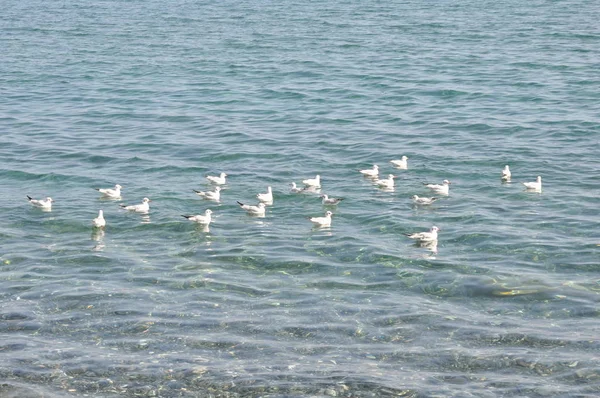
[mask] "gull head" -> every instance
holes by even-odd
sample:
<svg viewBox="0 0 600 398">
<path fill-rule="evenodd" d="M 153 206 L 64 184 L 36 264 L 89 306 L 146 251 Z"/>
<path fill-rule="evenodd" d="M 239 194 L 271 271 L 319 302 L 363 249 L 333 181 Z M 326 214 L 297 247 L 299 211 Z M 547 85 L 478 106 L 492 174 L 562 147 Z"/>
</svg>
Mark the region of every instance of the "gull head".
<svg viewBox="0 0 600 398">
<path fill-rule="evenodd" d="M 441 230 L 436 226 L 432 226 L 430 230 L 430 232 L 437 232 Z"/>
<path fill-rule="evenodd" d="M 226 173 L 222 172 L 221 174 L 220 172 L 220 177 L 223 178 L 224 178 L 228 175 Z"/>
<path fill-rule="evenodd" d="M 389 174 L 388 177 L 389 179 L 393 179 L 397 177 L 396 176 L 392 174 Z"/>
<path fill-rule="evenodd" d="M 537 176 L 537 183 L 541 183 L 541 176 Z"/>
<path fill-rule="evenodd" d="M 378 170 L 378 165 L 376 164 L 373 165 L 373 170 Z"/>
<path fill-rule="evenodd" d="M 415 200 L 419 199 L 418 195 L 414 195 L 413 194 L 412 199 Z"/>
<path fill-rule="evenodd" d="M 334 214 L 330 211 L 328 211 L 325 213 L 326 217 L 330 217 Z"/>
<path fill-rule="evenodd" d="M 265 204 L 262 202 L 258 204 L 258 208 L 260 209 L 264 209 L 265 208 Z"/>
<path fill-rule="evenodd" d="M 142 202 L 145 203 L 151 202 L 152 201 L 148 198 L 146 197 L 144 198 L 143 198 Z"/>
<path fill-rule="evenodd" d="M 215 193 L 216 192 L 220 192 L 221 191 L 221 187 L 217 186 L 214 188 Z"/>
<path fill-rule="evenodd" d="M 443 180 L 443 185 L 449 185 L 452 183 L 448 180 Z"/>
<path fill-rule="evenodd" d="M 205 213 L 207 216 L 212 214 L 212 210 L 208 209 L 205 211 Z"/>
<path fill-rule="evenodd" d="M 45 201 L 50 202 L 54 202 L 54 200 L 50 197 L 46 197 Z"/>
<path fill-rule="evenodd" d="M 117 184 L 115 185 L 115 189 L 119 190 L 123 187 L 121 185 Z"/>
<path fill-rule="evenodd" d="M 408 157 L 405 155 L 403 155 L 401 159 L 404 161 L 408 160 Z"/>
</svg>

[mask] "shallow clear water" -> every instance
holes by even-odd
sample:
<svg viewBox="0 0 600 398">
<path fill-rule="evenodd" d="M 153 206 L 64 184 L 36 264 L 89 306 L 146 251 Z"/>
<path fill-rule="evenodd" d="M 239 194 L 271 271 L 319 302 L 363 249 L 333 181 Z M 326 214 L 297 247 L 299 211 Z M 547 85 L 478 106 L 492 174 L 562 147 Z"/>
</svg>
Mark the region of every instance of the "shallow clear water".
<svg viewBox="0 0 600 398">
<path fill-rule="evenodd" d="M 595 396 L 600 393 L 599 292 L 600 47 L 599 4 L 585 1 L 460 1 L 209 2 L 173 1 L 15 2 L 1 1 L 0 32 L 0 395 L 9 397 L 118 396 L 202 397 L 207 396 L 459 396 Z M 317 194 L 289 194 L 289 183 L 317 175 L 322 175 L 323 193 L 346 198 L 334 211 L 332 228 L 314 230 L 307 218 L 325 213 Z M 429 207 L 414 208 L 409 197 L 427 194 L 421 182 L 452 180 L 450 194 Z M 230 174 L 220 203 L 204 201 L 191 190 L 210 188 L 203 177 L 224 171 Z M 394 192 L 382 192 L 356 171 L 373 165 L 398 176 Z M 265 218 L 248 217 L 235 201 L 253 203 L 270 184 L 276 197 Z M 403 234 L 428 229 L 434 224 L 441 228 L 437 252 L 416 246 Z M 199 214 L 209 207 L 215 214 L 208 232 L 184 220 L 181 214 Z M 153 200 L 148 217 L 123 212 L 118 204 L 138 203 L 145 195 Z M 102 200 L 94 189 L 117 183 L 123 185 L 123 201 Z M 55 198 L 52 213 L 32 208 L 24 196 Z M 104 234 L 94 233 L 89 222 L 103 208 L 108 225 Z M 521 183 L 539 175 L 544 179 L 543 193 L 525 192 Z M 394 170 L 388 160 L 409 156 L 409 171 Z M 506 163 L 512 167 L 513 183 L 501 184 L 499 173 Z"/>
</svg>

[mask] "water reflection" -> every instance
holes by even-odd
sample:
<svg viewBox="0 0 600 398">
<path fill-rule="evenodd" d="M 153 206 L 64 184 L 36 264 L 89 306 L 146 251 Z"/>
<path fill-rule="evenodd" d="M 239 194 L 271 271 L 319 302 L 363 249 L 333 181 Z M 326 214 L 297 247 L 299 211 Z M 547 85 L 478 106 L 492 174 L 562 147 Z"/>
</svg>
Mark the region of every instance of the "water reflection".
<svg viewBox="0 0 600 398">
<path fill-rule="evenodd" d="M 103 229 L 95 228 L 92 231 L 91 236 L 91 240 L 95 242 L 97 242 L 93 248 L 91 249 L 94 251 L 101 251 L 103 250 L 105 246 L 104 241 L 105 232 Z"/>
</svg>

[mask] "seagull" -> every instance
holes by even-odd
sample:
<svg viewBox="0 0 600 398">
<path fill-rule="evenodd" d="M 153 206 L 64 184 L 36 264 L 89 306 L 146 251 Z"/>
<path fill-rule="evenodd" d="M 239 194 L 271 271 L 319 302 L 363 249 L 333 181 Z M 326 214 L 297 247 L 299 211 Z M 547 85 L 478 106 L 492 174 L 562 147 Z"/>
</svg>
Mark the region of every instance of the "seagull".
<svg viewBox="0 0 600 398">
<path fill-rule="evenodd" d="M 96 228 L 104 228 L 106 224 L 106 222 L 103 216 L 103 210 L 99 210 L 98 217 L 94 218 L 92 221 L 93 226 Z"/>
<path fill-rule="evenodd" d="M 120 205 L 120 207 L 126 210 L 141 213 L 148 213 L 149 209 L 149 202 L 151 202 L 151 200 L 147 198 L 143 198 L 142 202 L 141 204 L 133 205 L 125 206 L 127 205 Z"/>
<path fill-rule="evenodd" d="M 208 225 L 210 224 L 212 220 L 211 215 L 213 210 L 207 209 L 204 214 L 205 215 L 182 215 L 182 216 L 190 221 L 195 222 L 201 224 Z"/>
<path fill-rule="evenodd" d="M 308 187 L 312 187 L 316 188 L 321 186 L 320 181 L 320 175 L 316 175 L 316 177 L 312 179 L 306 179 L 302 181 L 304 185 Z"/>
<path fill-rule="evenodd" d="M 423 183 L 426 187 L 437 193 L 447 195 L 449 194 L 449 185 L 451 184 L 449 180 L 444 180 L 441 185 L 439 184 L 435 184 Z"/>
<path fill-rule="evenodd" d="M 222 172 L 219 176 L 206 176 L 206 179 L 210 181 L 210 182 L 218 185 L 222 185 L 226 184 L 226 178 L 227 174 Z"/>
<path fill-rule="evenodd" d="M 309 220 L 317 227 L 327 227 L 331 226 L 332 217 L 333 213 L 331 211 L 327 211 L 324 217 L 310 217 Z"/>
<path fill-rule="evenodd" d="M 524 182 L 523 184 L 526 188 L 528 190 L 542 191 L 542 185 L 541 176 L 537 176 L 537 178 L 536 182 Z"/>
<path fill-rule="evenodd" d="M 195 193 L 200 196 L 207 200 L 212 200 L 218 202 L 220 201 L 220 194 L 221 188 L 218 186 L 214 188 L 214 191 L 200 191 L 194 190 Z"/>
<path fill-rule="evenodd" d="M 423 205 L 427 205 L 431 204 L 439 198 L 433 197 L 420 197 L 416 195 L 413 195 L 412 198 L 414 203 L 417 204 Z"/>
<path fill-rule="evenodd" d="M 292 182 L 290 192 L 295 193 L 299 193 L 304 191 L 306 189 L 297 187 L 296 183 L 294 182 Z"/>
<path fill-rule="evenodd" d="M 267 192 L 265 193 L 260 193 L 256 195 L 259 201 L 268 203 L 272 203 L 273 201 L 273 197 L 271 185 L 267 187 Z"/>
<path fill-rule="evenodd" d="M 511 172 L 508 165 L 505 165 L 504 169 L 502 171 L 501 181 L 509 182 L 511 179 Z"/>
<path fill-rule="evenodd" d="M 121 196 L 121 190 L 122 186 L 118 184 L 116 184 L 114 188 L 96 188 L 96 190 L 103 194 L 105 197 L 112 198 L 120 198 Z"/>
<path fill-rule="evenodd" d="M 404 234 L 407 236 L 412 239 L 414 239 L 420 241 L 420 242 L 425 241 L 429 241 L 429 242 L 437 240 L 439 228 L 435 226 L 432 226 L 429 232 L 423 232 L 408 234 Z"/>
<path fill-rule="evenodd" d="M 251 215 L 264 216 L 265 214 L 265 204 L 262 202 L 258 203 L 258 205 L 245 205 L 242 203 L 238 201 L 237 203 L 239 204 L 241 208 L 245 210 Z"/>
<path fill-rule="evenodd" d="M 336 205 L 340 203 L 345 198 L 329 198 L 328 195 L 324 194 L 320 196 L 322 199 L 322 204 L 325 205 Z"/>
<path fill-rule="evenodd" d="M 374 164 L 372 168 L 373 169 L 367 169 L 359 170 L 359 171 L 363 176 L 371 178 L 377 178 L 379 173 L 378 166 L 379 165 Z"/>
<path fill-rule="evenodd" d="M 394 180 L 395 176 L 393 174 L 389 174 L 387 179 L 378 179 L 374 182 L 378 185 L 383 188 L 393 188 L 394 186 Z"/>
<path fill-rule="evenodd" d="M 396 168 L 401 169 L 408 169 L 408 162 L 407 164 L 408 157 L 406 156 L 401 156 L 403 157 L 399 160 L 391 160 L 390 163 L 392 163 Z"/>
<path fill-rule="evenodd" d="M 33 206 L 43 208 L 41 209 L 47 210 L 51 210 L 52 204 L 54 201 L 51 197 L 47 197 L 44 199 L 37 200 L 27 195 L 27 197 L 29 201 Z"/>
</svg>

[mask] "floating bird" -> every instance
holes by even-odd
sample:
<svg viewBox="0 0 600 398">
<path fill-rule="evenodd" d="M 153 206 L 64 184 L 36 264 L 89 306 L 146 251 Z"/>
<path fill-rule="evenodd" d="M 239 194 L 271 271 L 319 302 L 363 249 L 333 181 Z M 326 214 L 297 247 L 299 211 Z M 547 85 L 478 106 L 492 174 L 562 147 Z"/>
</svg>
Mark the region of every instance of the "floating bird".
<svg viewBox="0 0 600 398">
<path fill-rule="evenodd" d="M 226 178 L 227 174 L 223 172 L 218 176 L 206 176 L 206 179 L 212 183 L 219 185 L 223 185 L 226 184 Z"/>
<path fill-rule="evenodd" d="M 412 199 L 415 204 L 423 205 L 427 205 L 431 204 L 439 198 L 433 197 L 420 197 L 416 195 L 414 195 L 413 194 Z"/>
<path fill-rule="evenodd" d="M 317 227 L 327 227 L 331 226 L 332 217 L 333 213 L 331 211 L 327 211 L 324 217 L 310 217 L 309 220 Z"/>
<path fill-rule="evenodd" d="M 407 169 L 408 167 L 408 161 L 407 163 L 408 157 L 406 156 L 402 156 L 402 158 L 398 160 L 391 160 L 390 163 L 392 163 L 396 168 L 401 169 Z"/>
<path fill-rule="evenodd" d="M 112 198 L 120 198 L 121 196 L 121 190 L 122 186 L 118 184 L 116 184 L 114 188 L 96 188 L 96 190 L 103 194 L 105 197 Z"/>
<path fill-rule="evenodd" d="M 329 198 L 328 195 L 324 194 L 320 196 L 322 199 L 322 204 L 325 205 L 336 205 L 340 203 L 345 198 Z"/>
<path fill-rule="evenodd" d="M 149 206 L 149 202 L 151 202 L 151 200 L 147 198 L 143 198 L 142 203 L 140 204 L 126 206 L 128 205 L 120 205 L 120 207 L 126 210 L 141 213 L 148 213 L 150 207 Z"/>
<path fill-rule="evenodd" d="M 33 206 L 41 208 L 45 210 L 51 210 L 52 204 L 54 201 L 51 197 L 47 197 L 44 199 L 37 200 L 27 195 L 27 197 L 29 201 Z"/>
<path fill-rule="evenodd" d="M 195 193 L 200 196 L 207 200 L 212 200 L 218 202 L 220 201 L 220 194 L 221 188 L 218 186 L 214 188 L 214 191 L 200 191 L 194 190 Z"/>
<path fill-rule="evenodd" d="M 260 216 L 264 216 L 265 214 L 265 210 L 266 208 L 264 203 L 262 202 L 258 203 L 258 205 L 246 205 L 238 201 L 237 203 L 239 204 L 242 209 L 246 210 L 248 214 L 253 215 Z"/>
<path fill-rule="evenodd" d="M 375 180 L 375 184 L 383 188 L 393 188 L 394 186 L 394 179 L 396 176 L 392 174 L 389 174 L 387 179 L 379 179 Z"/>
<path fill-rule="evenodd" d="M 374 164 L 372 168 L 373 169 L 367 169 L 359 170 L 359 171 L 363 176 L 371 178 L 377 178 L 379 173 L 378 165 Z"/>
<path fill-rule="evenodd" d="M 524 182 L 523 184 L 526 188 L 528 190 L 533 190 L 538 191 L 538 192 L 542 190 L 542 185 L 541 176 L 537 176 L 537 180 L 534 182 Z"/>
<path fill-rule="evenodd" d="M 98 216 L 92 220 L 92 223 L 95 228 L 103 228 L 106 226 L 106 222 L 103 216 L 103 210 L 99 210 Z"/>
<path fill-rule="evenodd" d="M 290 192 L 295 193 L 299 193 L 304 191 L 306 189 L 297 187 L 296 183 L 294 182 L 292 182 Z"/>
<path fill-rule="evenodd" d="M 437 193 L 447 195 L 449 194 L 449 189 L 450 181 L 446 180 L 444 180 L 441 185 L 437 184 L 423 183 L 426 187 Z"/>
<path fill-rule="evenodd" d="M 320 175 L 316 175 L 316 177 L 311 179 L 306 179 L 302 181 L 305 186 L 310 187 L 317 188 L 321 186 L 320 181 Z"/>
<path fill-rule="evenodd" d="M 433 241 L 437 240 L 438 236 L 438 232 L 440 229 L 436 226 L 432 226 L 429 232 L 421 232 L 417 233 L 405 234 L 407 236 L 412 239 L 414 239 L 418 241 Z"/>
<path fill-rule="evenodd" d="M 205 215 L 182 215 L 182 216 L 190 221 L 206 225 L 210 224 L 212 220 L 211 215 L 213 210 L 207 209 L 204 214 Z"/>
<path fill-rule="evenodd" d="M 268 203 L 272 204 L 273 200 L 273 197 L 271 185 L 267 187 L 267 192 L 265 193 L 260 193 L 256 195 L 259 201 Z"/>
<path fill-rule="evenodd" d="M 505 165 L 504 169 L 502 171 L 501 180 L 505 182 L 510 182 L 511 178 L 511 172 L 508 165 Z"/>
</svg>

